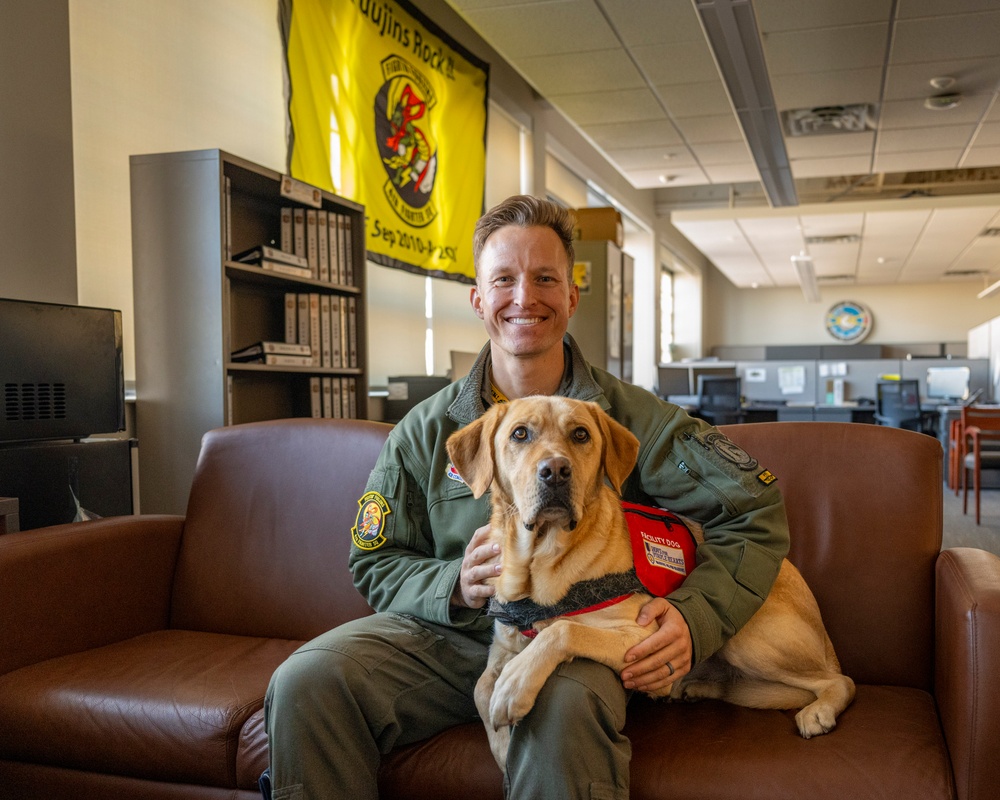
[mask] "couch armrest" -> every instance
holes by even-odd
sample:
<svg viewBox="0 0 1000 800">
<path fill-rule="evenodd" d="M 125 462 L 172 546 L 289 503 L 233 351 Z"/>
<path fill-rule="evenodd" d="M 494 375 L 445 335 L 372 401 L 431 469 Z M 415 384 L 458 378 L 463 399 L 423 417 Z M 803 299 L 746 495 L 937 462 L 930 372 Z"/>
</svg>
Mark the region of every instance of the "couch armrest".
<svg viewBox="0 0 1000 800">
<path fill-rule="evenodd" d="M 986 800 L 993 797 L 1000 782 L 1000 634 L 1000 556 L 968 547 L 943 550 L 936 562 L 936 626 L 935 693 L 952 762 L 958 797 L 962 800 Z"/>
<path fill-rule="evenodd" d="M 168 623 L 172 584 L 184 520 L 181 516 L 147 516 L 117 517 L 0 535 L 0 674 L 53 657 L 97 647 L 164 627 Z"/>
</svg>

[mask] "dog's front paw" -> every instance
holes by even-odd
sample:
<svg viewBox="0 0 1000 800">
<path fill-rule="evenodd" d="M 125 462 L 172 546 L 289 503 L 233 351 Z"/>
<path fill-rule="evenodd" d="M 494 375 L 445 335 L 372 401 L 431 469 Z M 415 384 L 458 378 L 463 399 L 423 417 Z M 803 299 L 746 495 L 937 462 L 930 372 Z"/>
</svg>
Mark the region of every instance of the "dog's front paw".
<svg viewBox="0 0 1000 800">
<path fill-rule="evenodd" d="M 523 719 L 533 706 L 542 685 L 529 670 L 518 670 L 516 662 L 510 662 L 500 675 L 495 685 L 490 702 L 490 720 L 494 728 L 498 729 L 504 726 L 513 725 Z"/>
<path fill-rule="evenodd" d="M 836 714 L 833 709 L 827 706 L 815 702 L 799 711 L 795 718 L 797 726 L 801 736 L 806 739 L 819 735 L 826 734 L 836 726 Z"/>
</svg>

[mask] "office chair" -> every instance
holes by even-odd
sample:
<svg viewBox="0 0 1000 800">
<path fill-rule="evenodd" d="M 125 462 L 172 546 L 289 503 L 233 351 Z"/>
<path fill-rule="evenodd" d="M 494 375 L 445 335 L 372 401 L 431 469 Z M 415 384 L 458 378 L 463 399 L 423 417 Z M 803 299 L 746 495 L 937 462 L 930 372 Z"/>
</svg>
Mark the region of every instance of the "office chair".
<svg viewBox="0 0 1000 800">
<path fill-rule="evenodd" d="M 934 423 L 936 412 L 929 410 L 922 410 L 920 405 L 919 380 L 906 380 L 881 381 L 876 384 L 876 405 L 875 418 L 876 424 L 921 432 L 934 435 L 935 431 Z"/>
<path fill-rule="evenodd" d="M 983 468 L 1000 469 L 1000 452 L 996 449 L 1000 441 L 1000 408 L 987 408 L 971 406 L 962 408 L 962 414 L 959 426 L 960 448 L 959 461 L 961 465 L 960 481 L 963 489 L 963 514 L 967 513 L 969 485 L 969 472 L 972 472 L 976 511 L 976 524 L 980 525 L 980 502 L 981 472 Z"/>
<path fill-rule="evenodd" d="M 717 376 L 699 375 L 697 380 L 698 408 L 697 415 L 714 425 L 741 423 L 745 420 L 741 402 L 741 378 L 734 376 Z"/>
</svg>

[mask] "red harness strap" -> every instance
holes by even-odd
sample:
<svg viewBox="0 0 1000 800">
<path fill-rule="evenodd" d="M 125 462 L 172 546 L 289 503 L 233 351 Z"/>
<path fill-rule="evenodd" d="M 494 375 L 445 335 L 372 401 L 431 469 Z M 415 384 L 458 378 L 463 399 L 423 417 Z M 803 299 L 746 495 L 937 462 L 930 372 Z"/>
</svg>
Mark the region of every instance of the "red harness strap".
<svg viewBox="0 0 1000 800">
<path fill-rule="evenodd" d="M 591 612 L 620 603 L 632 596 L 635 592 L 630 592 L 614 598 L 609 599 L 585 608 L 566 612 L 560 615 L 560 617 L 568 617 Z M 521 633 L 528 638 L 534 638 L 539 632 L 533 628 L 522 629 Z"/>
<path fill-rule="evenodd" d="M 643 586 L 652 596 L 665 597 L 679 587 L 696 564 L 697 542 L 689 529 L 679 517 L 666 509 L 641 505 L 622 501 L 622 506 L 628 526 L 636 575 Z M 624 601 L 635 592 L 629 592 L 580 609 L 563 612 L 557 616 L 573 616 L 598 610 Z M 533 639 L 538 633 L 533 627 L 521 628 L 521 634 Z"/>
</svg>

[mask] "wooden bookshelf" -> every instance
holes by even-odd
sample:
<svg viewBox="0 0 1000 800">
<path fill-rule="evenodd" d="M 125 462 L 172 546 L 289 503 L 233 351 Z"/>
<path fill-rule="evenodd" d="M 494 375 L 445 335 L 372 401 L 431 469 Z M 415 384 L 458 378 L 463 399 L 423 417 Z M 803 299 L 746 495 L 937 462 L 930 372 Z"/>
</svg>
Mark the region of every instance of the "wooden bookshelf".
<svg viewBox="0 0 1000 800">
<path fill-rule="evenodd" d="M 350 238 L 344 250 L 352 278 L 350 282 L 295 277 L 232 260 L 232 255 L 263 244 L 280 248 L 282 207 L 315 208 L 281 195 L 282 174 L 219 150 L 134 156 L 130 158 L 136 365 L 136 408 L 141 504 L 144 513 L 183 513 L 203 434 L 211 429 L 239 423 L 296 416 L 312 416 L 310 378 L 328 378 L 347 382 L 355 416 L 366 416 L 368 391 L 363 206 L 321 191 L 319 211 L 341 215 L 350 222 Z M 285 293 L 328 295 L 332 299 L 351 298 L 355 312 L 352 362 L 345 358 L 343 366 L 280 366 L 231 362 L 230 353 L 259 341 L 285 341 Z"/>
</svg>

